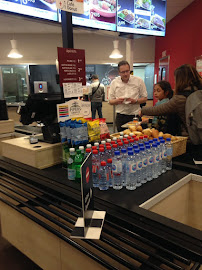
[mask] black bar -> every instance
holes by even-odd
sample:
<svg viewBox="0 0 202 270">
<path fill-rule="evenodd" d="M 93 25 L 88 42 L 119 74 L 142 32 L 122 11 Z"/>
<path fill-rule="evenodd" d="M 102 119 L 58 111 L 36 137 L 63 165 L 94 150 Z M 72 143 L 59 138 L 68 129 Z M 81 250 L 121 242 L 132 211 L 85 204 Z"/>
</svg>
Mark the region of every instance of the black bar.
<svg viewBox="0 0 202 270">
<path fill-rule="evenodd" d="M 73 34 L 72 17 L 72 13 L 61 10 L 62 29 L 63 47 L 66 48 L 74 48 L 73 39 Z"/>
</svg>

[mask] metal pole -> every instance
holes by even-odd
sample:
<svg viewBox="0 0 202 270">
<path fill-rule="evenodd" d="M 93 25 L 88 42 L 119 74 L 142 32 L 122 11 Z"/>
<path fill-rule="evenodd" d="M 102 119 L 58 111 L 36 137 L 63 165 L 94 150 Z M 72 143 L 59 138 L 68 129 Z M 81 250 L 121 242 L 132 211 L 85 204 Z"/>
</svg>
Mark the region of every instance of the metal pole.
<svg viewBox="0 0 202 270">
<path fill-rule="evenodd" d="M 115 133 L 116 126 L 115 122 L 116 116 L 116 109 L 115 111 L 116 107 L 117 106 L 113 105 L 113 133 Z"/>
</svg>

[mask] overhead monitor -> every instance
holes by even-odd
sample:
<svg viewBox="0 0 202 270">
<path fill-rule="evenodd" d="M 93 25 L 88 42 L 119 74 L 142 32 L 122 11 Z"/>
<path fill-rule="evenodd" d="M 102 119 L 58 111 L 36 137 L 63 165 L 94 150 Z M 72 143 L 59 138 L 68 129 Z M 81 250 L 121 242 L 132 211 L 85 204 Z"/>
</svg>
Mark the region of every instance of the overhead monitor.
<svg viewBox="0 0 202 270">
<path fill-rule="evenodd" d="M 106 30 L 116 31 L 116 24 L 117 4 L 117 0 L 84 0 L 84 14 L 73 14 L 72 20 L 73 24 L 74 25 L 90 27 L 99 29 Z"/>
<path fill-rule="evenodd" d="M 58 20 L 57 10 L 56 5 L 56 0 L 0 0 L 0 10 L 12 12 L 20 14 L 27 15 L 34 17 L 56 21 Z"/>
<path fill-rule="evenodd" d="M 166 0 L 118 0 L 117 7 L 117 31 L 120 32 L 139 34 L 159 36 L 165 36 L 166 22 Z"/>
</svg>

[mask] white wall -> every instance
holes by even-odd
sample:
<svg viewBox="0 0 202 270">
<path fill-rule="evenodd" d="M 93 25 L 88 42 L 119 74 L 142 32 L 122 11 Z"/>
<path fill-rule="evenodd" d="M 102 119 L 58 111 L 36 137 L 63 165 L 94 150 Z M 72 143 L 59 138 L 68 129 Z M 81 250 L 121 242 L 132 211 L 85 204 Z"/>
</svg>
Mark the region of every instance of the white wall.
<svg viewBox="0 0 202 270">
<path fill-rule="evenodd" d="M 18 50 L 25 56 L 21 59 L 9 59 L 7 56 L 11 48 L 10 41 L 13 38 L 11 34 L 0 34 L 0 65 L 9 64 L 23 64 L 27 63 L 38 64 L 55 64 L 55 60 L 57 57 L 57 47 L 62 47 L 62 34 L 15 34 L 15 38 L 18 43 Z M 87 32 L 86 34 L 74 34 L 74 47 L 78 49 L 86 49 L 86 64 L 102 64 L 112 62 L 109 56 L 113 49 L 113 45 L 112 41 L 117 38 L 109 35 L 110 34 L 103 35 L 103 32 L 101 35 L 93 32 L 91 33 Z M 155 50 L 155 37 L 148 37 L 134 40 L 134 62 L 138 63 L 139 62 L 154 62 Z M 123 59 L 125 59 L 126 39 L 122 38 L 118 38 L 119 40 L 119 48 L 123 55 L 124 55 Z M 114 61 L 115 64 L 118 61 Z"/>
</svg>

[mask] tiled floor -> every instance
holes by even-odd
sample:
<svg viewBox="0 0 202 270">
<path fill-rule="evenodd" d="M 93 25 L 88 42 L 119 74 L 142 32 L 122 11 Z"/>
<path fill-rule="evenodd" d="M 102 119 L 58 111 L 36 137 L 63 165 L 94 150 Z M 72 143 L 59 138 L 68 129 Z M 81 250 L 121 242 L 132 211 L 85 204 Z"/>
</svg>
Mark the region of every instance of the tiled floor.
<svg viewBox="0 0 202 270">
<path fill-rule="evenodd" d="M 0 270 L 43 270 L 35 264 L 27 257 L 9 243 L 4 239 L 0 236 Z"/>
</svg>

